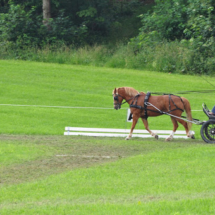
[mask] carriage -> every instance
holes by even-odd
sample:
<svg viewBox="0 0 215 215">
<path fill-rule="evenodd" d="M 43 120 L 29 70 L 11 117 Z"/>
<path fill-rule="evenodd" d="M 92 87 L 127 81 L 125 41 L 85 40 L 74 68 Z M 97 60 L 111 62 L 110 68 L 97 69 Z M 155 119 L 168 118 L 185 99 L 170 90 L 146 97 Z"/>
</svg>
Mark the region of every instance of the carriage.
<svg viewBox="0 0 215 215">
<path fill-rule="evenodd" d="M 206 104 L 203 103 L 202 106 L 203 107 L 203 111 L 207 116 L 209 119 L 209 120 L 202 123 L 201 131 L 200 131 L 202 139 L 207 143 L 215 143 L 215 116 L 210 114 L 209 115 L 209 110 L 206 105 Z"/>
</svg>

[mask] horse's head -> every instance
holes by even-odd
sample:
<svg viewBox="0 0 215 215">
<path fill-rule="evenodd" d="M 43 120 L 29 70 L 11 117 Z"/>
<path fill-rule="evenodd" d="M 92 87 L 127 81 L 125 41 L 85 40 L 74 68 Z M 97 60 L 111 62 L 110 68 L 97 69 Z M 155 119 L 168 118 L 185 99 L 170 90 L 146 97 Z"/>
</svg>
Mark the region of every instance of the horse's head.
<svg viewBox="0 0 215 215">
<path fill-rule="evenodd" d="M 123 98 L 119 93 L 118 90 L 119 92 L 119 88 L 115 88 L 113 91 L 112 96 L 113 94 L 114 104 L 114 109 L 118 110 L 119 108 L 120 110 L 121 106 Z"/>
<path fill-rule="evenodd" d="M 122 87 L 120 88 L 115 88 L 113 91 L 112 96 L 113 94 L 114 104 L 114 109 L 118 110 L 119 109 L 121 108 L 121 105 L 125 103 L 128 102 L 136 96 L 139 92 L 133 88 L 129 87 Z M 125 102 L 123 103 L 122 102 L 124 98 L 125 100 Z"/>
</svg>

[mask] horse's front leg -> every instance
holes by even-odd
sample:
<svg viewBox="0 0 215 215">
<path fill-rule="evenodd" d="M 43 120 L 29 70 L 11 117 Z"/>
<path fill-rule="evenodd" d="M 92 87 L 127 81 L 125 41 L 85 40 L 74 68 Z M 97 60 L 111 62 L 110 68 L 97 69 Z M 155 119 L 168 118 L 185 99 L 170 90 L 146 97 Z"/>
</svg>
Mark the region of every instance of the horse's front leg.
<svg viewBox="0 0 215 215">
<path fill-rule="evenodd" d="M 146 130 L 154 137 L 155 137 L 157 140 L 159 136 L 157 134 L 152 132 L 149 128 L 147 119 L 143 118 L 142 119 L 142 120 Z"/>
<path fill-rule="evenodd" d="M 135 115 L 133 115 L 133 119 L 131 129 L 129 134 L 125 139 L 125 140 L 129 140 L 132 136 L 133 131 L 135 127 L 139 117 L 138 117 Z"/>
</svg>

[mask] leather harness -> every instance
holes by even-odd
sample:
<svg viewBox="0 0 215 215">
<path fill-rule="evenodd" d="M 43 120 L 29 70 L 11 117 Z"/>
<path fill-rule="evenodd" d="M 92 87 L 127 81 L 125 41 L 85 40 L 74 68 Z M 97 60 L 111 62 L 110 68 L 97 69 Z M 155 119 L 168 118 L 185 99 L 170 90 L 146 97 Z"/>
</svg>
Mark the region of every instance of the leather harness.
<svg viewBox="0 0 215 215">
<path fill-rule="evenodd" d="M 137 103 L 138 99 L 141 94 L 137 94 L 131 104 L 130 107 L 135 108 L 141 109 L 144 110 L 144 118 L 148 119 L 146 118 L 148 118 L 147 109 L 147 103 L 151 94 L 152 93 L 148 92 L 147 93 L 144 99 L 144 105 L 143 107 L 139 105 L 137 105 Z M 132 115 L 130 115 L 129 120 L 131 116 Z M 135 105 L 134 103 L 135 100 Z"/>
<path fill-rule="evenodd" d="M 152 110 L 147 107 L 148 106 L 148 102 L 149 98 L 151 95 L 150 91 L 149 93 L 148 91 L 144 99 L 144 104 L 143 106 L 137 105 L 137 103 L 138 99 L 141 94 L 137 94 L 134 98 L 131 104 L 130 105 L 131 108 L 135 108 L 139 109 L 144 110 L 144 117 L 142 117 L 146 119 L 148 118 L 148 114 L 147 111 L 151 111 L 159 113 L 164 114 L 164 113 L 163 111 L 159 110 L 160 111 L 156 110 Z M 165 95 L 169 95 L 169 111 L 165 113 L 169 113 L 176 110 L 182 110 L 180 111 L 184 112 L 184 110 L 178 107 L 175 103 L 171 97 L 171 96 L 175 96 L 177 95 L 169 94 L 162 94 Z M 175 107 L 175 109 L 172 109 L 171 111 L 171 101 Z M 181 101 L 183 104 L 184 106 L 184 103 L 181 97 L 180 96 L 176 96 L 179 97 Z M 132 114 L 131 115 L 130 113 L 129 120 L 132 119 Z"/>
</svg>

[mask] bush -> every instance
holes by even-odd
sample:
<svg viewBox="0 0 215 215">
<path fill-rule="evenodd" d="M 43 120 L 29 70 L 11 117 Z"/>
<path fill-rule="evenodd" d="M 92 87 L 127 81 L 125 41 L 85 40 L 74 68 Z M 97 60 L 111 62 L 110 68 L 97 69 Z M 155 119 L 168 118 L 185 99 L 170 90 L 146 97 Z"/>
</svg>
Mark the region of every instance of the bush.
<svg viewBox="0 0 215 215">
<path fill-rule="evenodd" d="M 67 44 L 82 44 L 84 40 L 84 36 L 87 30 L 85 25 L 81 25 L 80 27 L 74 26 L 69 17 L 65 17 L 62 10 L 59 14 L 59 16 L 54 19 L 50 19 L 49 27 L 43 25 L 42 18 L 41 16 L 35 16 L 34 11 L 34 7 L 26 13 L 24 6 L 11 4 L 8 13 L 0 13 L 0 41 L 5 42 L 5 41 L 12 42 L 18 48 L 33 47 L 31 46 L 41 47 L 48 44 L 58 43 L 60 41 Z"/>
<path fill-rule="evenodd" d="M 131 40 L 130 44 L 133 48 L 135 52 L 141 52 L 146 49 L 151 49 L 156 53 L 154 62 L 153 63 L 155 69 L 161 71 L 205 74 L 214 74 L 214 63 L 215 49 L 214 45 L 215 33 L 215 1 L 211 0 L 157 0 L 153 12 L 141 15 L 142 25 L 139 35 Z M 179 50 L 182 50 L 190 54 L 185 58 L 180 56 Z M 175 51 L 168 49 L 174 44 Z M 177 60 L 181 60 L 181 62 L 177 62 Z M 182 41 L 178 43 L 177 41 Z"/>
</svg>

